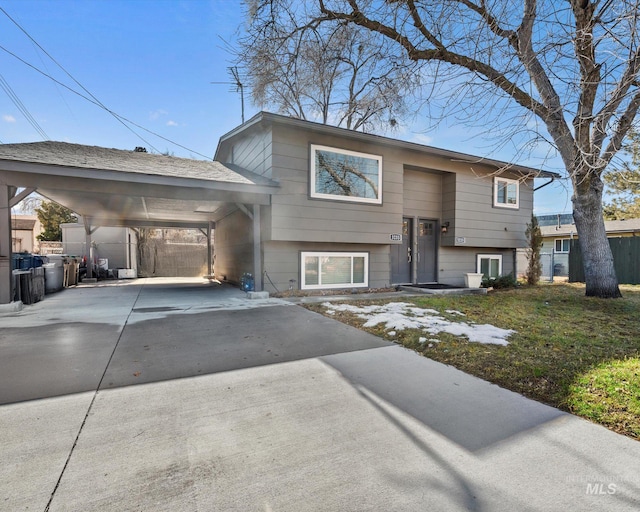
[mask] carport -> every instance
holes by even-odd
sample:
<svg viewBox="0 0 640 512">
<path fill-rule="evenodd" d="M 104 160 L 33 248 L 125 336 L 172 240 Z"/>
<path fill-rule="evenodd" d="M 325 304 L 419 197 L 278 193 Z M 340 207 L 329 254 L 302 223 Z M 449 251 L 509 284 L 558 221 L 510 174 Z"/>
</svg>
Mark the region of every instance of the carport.
<svg viewBox="0 0 640 512">
<path fill-rule="evenodd" d="M 272 194 L 278 186 L 276 182 L 233 165 L 212 161 L 195 160 L 148 153 L 142 147 L 130 151 L 49 141 L 43 142 L 0 145 L 0 304 L 9 304 L 12 298 L 11 259 L 11 208 L 33 192 L 69 208 L 81 216 L 84 222 L 87 247 L 91 247 L 91 236 L 97 227 L 108 226 L 174 228 L 195 228 L 206 231 L 209 245 L 209 274 L 213 269 L 211 254 L 211 233 L 216 221 L 239 209 L 252 220 L 253 240 L 253 270 L 255 276 L 261 276 L 260 236 L 260 207 L 270 204 Z M 256 290 L 261 291 L 261 279 L 256 279 Z"/>
</svg>

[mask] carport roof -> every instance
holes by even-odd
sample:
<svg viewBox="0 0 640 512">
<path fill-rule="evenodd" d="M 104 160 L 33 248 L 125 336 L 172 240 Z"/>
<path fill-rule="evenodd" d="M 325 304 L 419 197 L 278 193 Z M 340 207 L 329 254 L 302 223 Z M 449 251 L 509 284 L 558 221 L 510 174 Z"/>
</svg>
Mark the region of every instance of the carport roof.
<svg viewBox="0 0 640 512">
<path fill-rule="evenodd" d="M 82 216 L 88 224 L 96 226 L 205 227 L 238 208 L 247 211 L 246 205 L 269 205 L 272 193 L 280 186 L 277 182 L 234 165 L 215 161 L 197 160 L 149 153 L 75 144 L 62 142 L 41 142 L 0 145 L 0 182 L 18 188 L 32 190 L 71 209 Z"/>
<path fill-rule="evenodd" d="M 224 164 L 220 162 L 190 159 L 137 151 L 131 151 L 53 141 L 0 145 L 0 160 L 10 160 L 74 168 L 103 170 L 157 176 L 187 178 L 221 182 L 255 185 L 278 186 L 272 180 L 230 164 Z"/>
</svg>

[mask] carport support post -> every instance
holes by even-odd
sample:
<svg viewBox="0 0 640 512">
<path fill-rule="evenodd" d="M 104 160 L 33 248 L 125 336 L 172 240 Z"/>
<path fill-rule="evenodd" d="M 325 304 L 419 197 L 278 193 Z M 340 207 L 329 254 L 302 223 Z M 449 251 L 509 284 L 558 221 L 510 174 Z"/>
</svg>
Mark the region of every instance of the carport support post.
<svg viewBox="0 0 640 512">
<path fill-rule="evenodd" d="M 85 229 L 85 243 L 86 247 L 87 267 L 87 272 L 86 276 L 88 280 L 93 278 L 93 256 L 92 237 L 92 233 L 98 228 L 91 229 L 90 220 L 83 216 L 83 221 Z"/>
<path fill-rule="evenodd" d="M 254 272 L 254 287 L 255 291 L 263 291 L 263 283 L 261 253 L 261 228 L 260 205 L 253 204 L 253 250 Z"/>
<path fill-rule="evenodd" d="M 213 268 L 212 249 L 211 236 L 212 232 L 212 228 L 213 222 L 209 221 L 207 228 L 207 267 L 208 277 L 213 277 Z"/>
<path fill-rule="evenodd" d="M 15 188 L 0 182 L 0 304 L 9 304 L 12 300 L 12 284 L 11 257 L 12 245 L 11 222 L 11 213 L 10 200 L 15 192 Z"/>
</svg>

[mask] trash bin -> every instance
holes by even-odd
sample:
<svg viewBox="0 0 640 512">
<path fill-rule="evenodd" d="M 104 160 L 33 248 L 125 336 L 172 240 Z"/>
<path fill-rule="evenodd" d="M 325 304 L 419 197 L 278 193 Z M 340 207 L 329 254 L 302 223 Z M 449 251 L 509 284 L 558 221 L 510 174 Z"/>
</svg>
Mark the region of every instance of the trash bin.
<svg viewBox="0 0 640 512">
<path fill-rule="evenodd" d="M 45 272 L 45 293 L 51 293 L 59 291 L 63 288 L 64 274 L 64 268 L 55 264 L 57 263 L 48 263 L 43 265 Z"/>
</svg>

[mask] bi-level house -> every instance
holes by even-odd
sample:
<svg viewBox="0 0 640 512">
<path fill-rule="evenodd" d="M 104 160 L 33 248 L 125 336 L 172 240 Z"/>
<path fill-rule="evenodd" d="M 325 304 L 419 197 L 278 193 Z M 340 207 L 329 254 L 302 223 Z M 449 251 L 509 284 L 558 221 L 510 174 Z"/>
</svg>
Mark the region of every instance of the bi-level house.
<svg viewBox="0 0 640 512">
<path fill-rule="evenodd" d="M 516 249 L 526 247 L 525 230 L 533 212 L 533 177 L 555 178 L 555 174 L 493 160 L 262 112 L 220 138 L 214 160 L 258 174 L 279 184 L 268 205 L 259 206 L 259 236 L 251 231 L 256 222 L 251 210 L 238 203 L 215 222 L 215 275 L 236 282 L 243 273 L 258 267 L 262 274 L 255 276 L 257 289 L 270 291 L 291 289 L 376 288 L 409 283 L 437 283 L 458 286 L 465 284 L 465 273 L 482 273 L 490 277 L 516 273 Z M 261 260 L 259 266 L 252 265 L 258 256 Z"/>
</svg>

